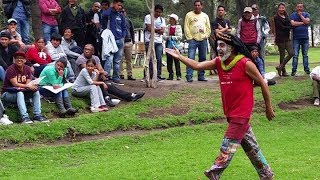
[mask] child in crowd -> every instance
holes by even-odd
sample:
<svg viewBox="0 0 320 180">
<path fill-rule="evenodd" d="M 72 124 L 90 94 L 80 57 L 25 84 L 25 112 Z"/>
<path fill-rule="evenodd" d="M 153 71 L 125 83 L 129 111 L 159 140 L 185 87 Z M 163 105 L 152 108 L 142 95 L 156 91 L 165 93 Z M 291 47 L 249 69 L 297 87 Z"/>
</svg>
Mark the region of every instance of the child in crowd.
<svg viewBox="0 0 320 180">
<path fill-rule="evenodd" d="M 60 58 L 60 59 L 56 61 L 55 65 L 49 65 L 44 68 L 40 75 L 40 78 L 45 77 L 41 80 L 40 85 L 43 86 L 47 86 L 45 85 L 51 86 L 54 88 L 52 89 L 57 89 L 63 86 L 66 81 L 67 70 L 66 68 L 67 64 L 67 60 L 64 58 Z M 72 107 L 71 103 L 67 89 L 65 89 L 61 91 L 56 94 L 44 88 L 40 88 L 40 94 L 46 98 L 49 97 L 53 97 L 57 106 L 59 110 L 59 116 L 61 117 L 65 117 L 65 115 L 74 115 L 77 111 L 76 109 Z"/>
<path fill-rule="evenodd" d="M 90 108 L 91 112 L 99 112 L 108 110 L 107 106 L 106 108 L 106 103 L 101 89 L 100 86 L 103 86 L 105 90 L 109 87 L 103 82 L 98 80 L 99 76 L 99 72 L 96 68 L 96 62 L 91 59 L 89 59 L 86 63 L 86 67 L 81 70 L 72 88 L 73 89 L 72 93 L 74 96 L 81 97 L 86 96 L 90 94 L 91 103 L 91 107 Z"/>
<path fill-rule="evenodd" d="M 44 38 L 41 37 L 37 39 L 36 40 L 33 46 L 30 47 L 26 53 L 26 58 L 29 64 L 33 66 L 34 70 L 34 76 L 38 78 L 41 72 L 46 66 L 47 64 L 51 62 L 51 58 L 49 54 L 47 52 L 47 48 L 46 50 Z"/>
</svg>

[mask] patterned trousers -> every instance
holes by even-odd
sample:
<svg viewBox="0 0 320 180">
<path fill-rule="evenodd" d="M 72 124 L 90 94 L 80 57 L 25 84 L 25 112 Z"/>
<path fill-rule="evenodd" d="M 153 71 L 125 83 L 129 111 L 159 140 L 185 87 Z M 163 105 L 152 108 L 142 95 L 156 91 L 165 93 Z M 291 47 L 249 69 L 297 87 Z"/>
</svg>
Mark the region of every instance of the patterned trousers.
<svg viewBox="0 0 320 180">
<path fill-rule="evenodd" d="M 225 137 L 224 136 L 220 150 L 220 155 L 216 158 L 214 163 L 212 167 L 204 172 L 207 177 L 211 180 L 219 180 L 222 173 L 229 165 L 237 148 L 240 144 L 248 157 L 255 168 L 261 180 L 271 180 L 273 177 L 273 173 L 262 153 L 261 149 L 259 147 L 254 134 L 250 126 L 248 130 L 245 134 L 242 140 L 232 139 Z"/>
</svg>

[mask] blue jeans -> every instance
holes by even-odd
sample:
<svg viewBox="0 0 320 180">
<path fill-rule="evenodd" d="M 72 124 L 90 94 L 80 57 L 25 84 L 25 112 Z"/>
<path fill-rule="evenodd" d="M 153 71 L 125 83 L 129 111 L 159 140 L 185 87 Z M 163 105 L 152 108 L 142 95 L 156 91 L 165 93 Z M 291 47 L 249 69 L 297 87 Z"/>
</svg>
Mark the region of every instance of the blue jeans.
<svg viewBox="0 0 320 180">
<path fill-rule="evenodd" d="M 160 78 L 162 73 L 162 61 L 163 47 L 162 43 L 154 43 L 154 47 L 157 63 L 157 77 Z M 153 69 L 152 60 L 150 60 L 149 66 L 150 78 L 152 78 L 153 74 Z M 149 42 L 145 42 L 146 52 L 148 52 Z"/>
<path fill-rule="evenodd" d="M 57 33 L 59 32 L 58 27 L 57 25 L 49 25 L 43 22 L 42 21 L 42 25 L 43 37 L 45 41 L 45 43 L 46 43 L 51 40 L 51 36 L 53 33 Z"/>
<path fill-rule="evenodd" d="M 39 91 L 33 92 L 25 92 L 19 91 L 21 92 L 13 93 L 5 92 L 2 96 L 3 100 L 12 103 L 16 103 L 18 106 L 19 111 L 23 119 L 24 118 L 30 117 L 29 116 L 27 112 L 27 109 L 26 105 L 25 100 L 32 98 L 33 106 L 33 112 L 34 116 L 37 116 L 41 114 L 41 110 L 40 95 Z"/>
<path fill-rule="evenodd" d="M 115 80 L 119 80 L 119 68 L 123 53 L 124 45 L 124 39 L 120 39 L 115 41 L 119 50 L 115 53 L 110 53 L 110 56 L 107 56 L 106 59 L 104 66 L 104 70 L 108 73 L 108 76 L 111 76 L 111 69 L 113 66 L 113 74 L 112 79 Z"/>
<path fill-rule="evenodd" d="M 207 41 L 206 39 L 201 41 L 197 41 L 193 39 L 191 40 L 189 40 L 188 55 L 189 58 L 195 60 L 195 58 L 197 47 L 198 49 L 198 54 L 199 62 L 202 62 L 206 60 L 207 48 Z M 188 79 L 192 79 L 193 75 L 193 69 L 189 67 L 186 68 L 187 73 L 186 78 Z M 198 79 L 204 79 L 205 70 L 199 70 L 198 73 Z"/>
<path fill-rule="evenodd" d="M 310 71 L 309 66 L 308 60 L 308 56 L 309 40 L 307 39 L 294 39 L 293 42 L 293 46 L 294 52 L 292 64 L 292 72 L 296 72 L 297 71 L 298 59 L 300 48 L 301 45 L 302 51 L 303 61 L 304 71 Z"/>
<path fill-rule="evenodd" d="M 0 67 L 0 78 L 2 82 L 4 82 L 5 76 L 5 71 L 3 67 L 1 65 Z"/>
<path fill-rule="evenodd" d="M 17 29 L 16 29 L 19 34 L 21 35 L 22 39 L 22 41 L 26 44 L 30 44 L 30 28 L 29 19 L 27 17 L 23 18 L 15 18 L 13 15 L 13 18 L 17 20 Z"/>
</svg>

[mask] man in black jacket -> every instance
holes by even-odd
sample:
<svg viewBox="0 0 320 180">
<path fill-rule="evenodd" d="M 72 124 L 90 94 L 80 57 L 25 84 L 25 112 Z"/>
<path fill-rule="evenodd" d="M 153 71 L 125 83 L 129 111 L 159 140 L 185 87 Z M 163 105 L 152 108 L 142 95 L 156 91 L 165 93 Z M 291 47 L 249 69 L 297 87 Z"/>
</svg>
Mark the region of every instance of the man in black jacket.
<svg viewBox="0 0 320 180">
<path fill-rule="evenodd" d="M 30 25 L 29 21 L 30 13 L 30 7 L 31 1 L 29 0 L 3 0 L 4 12 L 6 16 L 8 19 L 12 18 L 16 20 L 17 20 L 17 30 L 20 35 L 21 33 L 22 41 L 26 44 L 30 44 L 30 37 L 29 39 L 30 31 L 29 33 Z"/>
<path fill-rule="evenodd" d="M 5 31 L 0 33 L 0 78 L 3 82 L 4 81 L 5 71 L 9 65 L 13 64 L 13 55 L 18 49 L 15 45 L 11 44 L 9 44 L 10 36 L 10 34 L 9 33 Z"/>
<path fill-rule="evenodd" d="M 84 47 L 85 37 L 84 38 L 85 30 L 85 22 L 86 24 L 85 11 L 78 5 L 77 4 L 77 0 L 68 0 L 68 5 L 64 7 L 60 16 L 60 30 L 63 32 L 66 27 L 67 29 L 67 27 L 71 29 L 74 35 L 74 39 L 77 43 L 78 46 L 82 48 Z"/>
</svg>

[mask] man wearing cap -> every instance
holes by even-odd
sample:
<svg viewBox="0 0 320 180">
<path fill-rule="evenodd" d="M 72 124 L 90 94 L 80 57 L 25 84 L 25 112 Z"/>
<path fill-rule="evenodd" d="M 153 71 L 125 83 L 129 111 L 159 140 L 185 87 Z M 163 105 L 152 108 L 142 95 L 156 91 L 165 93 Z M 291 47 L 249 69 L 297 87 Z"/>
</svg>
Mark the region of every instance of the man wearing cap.
<svg viewBox="0 0 320 180">
<path fill-rule="evenodd" d="M 302 50 L 303 62 L 304 70 L 306 74 L 310 74 L 310 72 L 308 60 L 309 37 L 308 33 L 308 29 L 310 22 L 310 17 L 309 13 L 305 12 L 304 11 L 304 7 L 303 3 L 297 3 L 296 8 L 296 12 L 293 12 L 290 17 L 291 21 L 291 25 L 293 26 L 292 36 L 293 40 L 293 46 L 294 52 L 292 66 L 292 71 L 291 76 L 295 76 L 297 71 L 298 59 L 300 48 L 300 46 Z"/>
<path fill-rule="evenodd" d="M 164 33 L 163 38 L 166 42 L 166 48 L 170 48 L 173 49 L 174 47 L 179 48 L 177 47 L 182 37 L 182 29 L 181 25 L 178 24 L 178 17 L 176 14 L 172 14 L 170 15 L 169 16 L 169 23 L 166 27 Z M 176 74 L 177 80 L 181 80 L 181 76 L 180 61 L 172 57 L 170 54 L 166 53 L 167 59 L 167 69 L 169 73 L 169 78 L 168 76 L 167 80 L 173 80 L 174 73 L 173 70 L 173 63 L 174 61 L 176 72 Z"/>
<path fill-rule="evenodd" d="M 0 33 L 0 78 L 3 82 L 4 80 L 5 71 L 13 62 L 13 54 L 18 50 L 17 46 L 13 45 L 14 44 L 9 44 L 10 39 L 10 35 L 9 32 L 5 31 L 4 31 Z"/>
<path fill-rule="evenodd" d="M 221 93 L 224 113 L 227 119 L 228 125 L 221 146 L 219 155 L 210 169 L 205 171 L 205 175 L 212 180 L 219 180 L 222 173 L 229 165 L 238 146 L 241 145 L 259 175 L 260 179 L 266 179 L 271 180 L 273 176 L 273 172 L 267 163 L 257 142 L 250 124 L 250 120 L 254 104 L 253 87 L 253 82 L 261 87 L 261 91 L 265 102 L 266 112 L 266 116 L 268 120 L 272 120 L 275 116 L 271 103 L 268 87 L 252 60 L 246 57 L 251 57 L 250 53 L 240 39 L 230 34 L 217 33 L 217 57 L 211 61 L 197 62 L 189 58 L 183 57 L 177 49 L 165 49 L 165 51 L 181 61 L 188 66 L 197 70 L 210 70 L 217 69 L 220 82 Z"/>
<path fill-rule="evenodd" d="M 41 115 L 41 111 L 40 94 L 38 90 L 38 86 L 31 82 L 32 77 L 32 73 L 30 67 L 25 64 L 26 60 L 24 51 L 17 51 L 14 55 L 14 64 L 8 67 L 5 77 L 4 83 L 2 89 L 2 98 L 4 102 L 13 103 L 17 103 L 18 107 L 21 117 L 21 121 L 28 124 L 33 123 L 33 121 L 45 122 L 49 122 L 45 117 Z M 33 112 L 34 116 L 31 120 L 27 111 L 26 104 L 25 100 L 30 99 L 32 98 L 33 108 Z"/>
<path fill-rule="evenodd" d="M 3 0 L 4 8 L 5 15 L 6 15 L 8 19 L 12 18 L 16 20 L 17 26 L 17 31 L 21 34 L 23 43 L 28 44 L 30 43 L 30 37 L 29 39 L 30 33 L 30 25 L 29 21 L 30 13 L 30 8 L 31 0 Z"/>
<path fill-rule="evenodd" d="M 261 34 L 261 40 L 259 46 L 260 44 L 260 55 L 263 60 L 265 57 L 265 47 L 267 35 L 269 34 L 270 28 L 269 24 L 265 16 L 260 15 L 259 12 L 259 6 L 256 4 L 254 4 L 250 7 L 252 7 L 254 17 L 259 21 Z"/>
<path fill-rule="evenodd" d="M 7 29 L 2 31 L 2 32 L 5 31 L 9 32 L 10 36 L 10 38 L 9 43 L 12 44 L 16 45 L 19 48 L 23 48 L 21 49 L 25 48 L 25 44 L 22 41 L 21 35 L 16 31 L 17 25 L 17 21 L 14 19 L 12 18 L 7 21 Z"/>
<path fill-rule="evenodd" d="M 238 21 L 237 37 L 241 39 L 246 46 L 248 47 L 251 45 L 256 45 L 260 43 L 261 39 L 261 29 L 260 22 L 255 19 L 253 15 L 253 12 L 251 7 L 245 7 L 244 9 L 242 18 Z"/>
<path fill-rule="evenodd" d="M 210 22 L 208 15 L 202 11 L 203 6 L 203 2 L 200 0 L 195 0 L 194 3 L 194 10 L 187 13 L 185 17 L 184 30 L 185 36 L 189 44 L 188 51 L 188 57 L 195 60 L 196 51 L 198 48 L 198 52 L 199 62 L 205 61 L 206 60 L 207 48 L 207 40 L 210 36 L 211 33 Z M 187 82 L 193 82 L 193 69 L 189 67 L 187 67 L 187 71 L 186 78 Z M 198 70 L 198 81 L 207 81 L 204 76 L 206 71 L 202 70 Z"/>
</svg>

